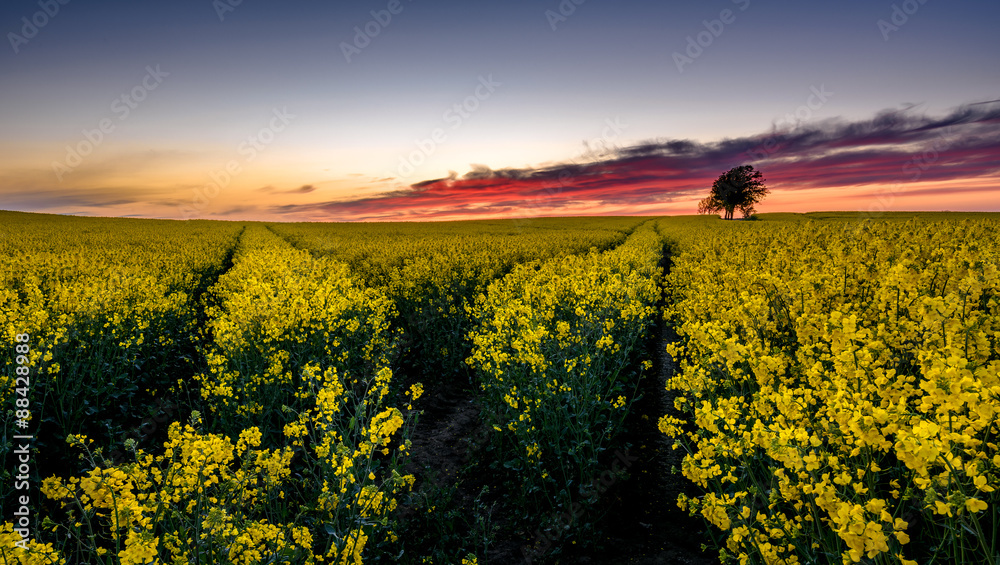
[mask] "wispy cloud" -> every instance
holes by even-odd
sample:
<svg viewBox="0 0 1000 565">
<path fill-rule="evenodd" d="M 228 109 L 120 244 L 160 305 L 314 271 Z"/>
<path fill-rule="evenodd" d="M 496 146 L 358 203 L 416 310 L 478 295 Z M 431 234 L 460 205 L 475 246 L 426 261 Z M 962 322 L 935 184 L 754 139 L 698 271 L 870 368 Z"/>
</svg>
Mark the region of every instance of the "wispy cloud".
<svg viewBox="0 0 1000 565">
<path fill-rule="evenodd" d="M 244 216 L 259 213 L 259 209 L 255 206 L 235 206 L 215 213 L 216 216 L 221 216 L 225 217 L 230 216 Z"/>
<path fill-rule="evenodd" d="M 306 184 L 296 188 L 287 190 L 280 190 L 273 185 L 269 185 L 256 189 L 259 192 L 270 194 L 306 194 L 311 193 L 317 190 L 317 187 L 313 184 Z"/>
<path fill-rule="evenodd" d="M 879 112 L 872 119 L 852 122 L 834 119 L 709 143 L 674 139 L 654 140 L 615 150 L 596 161 L 584 163 L 563 163 L 543 167 L 494 170 L 484 165 L 473 165 L 469 173 L 422 181 L 400 190 L 360 199 L 300 205 L 288 204 L 271 208 L 273 212 L 284 215 L 306 214 L 337 220 L 433 219 L 442 217 L 552 214 L 570 210 L 643 209 L 681 201 L 695 202 L 720 173 L 740 164 L 752 164 L 762 171 L 773 191 L 872 185 L 912 181 L 903 165 L 928 163 L 920 168 L 919 181 L 952 181 L 1000 174 L 1000 101 L 995 100 L 960 106 L 941 118 L 919 114 L 917 106 Z"/>
<path fill-rule="evenodd" d="M 369 220 L 423 220 L 554 215 L 692 213 L 717 175 L 737 165 L 752 164 L 762 171 L 773 194 L 759 209 L 799 209 L 824 203 L 842 209 L 866 209 L 881 189 L 891 185 L 900 206 L 920 197 L 920 206 L 952 207 L 957 198 L 965 202 L 1000 203 L 1000 100 L 964 105 L 941 116 L 927 116 L 915 105 L 877 113 L 870 119 L 857 121 L 833 120 L 808 122 L 789 129 L 775 128 L 755 135 L 704 142 L 681 139 L 655 139 L 625 147 L 607 148 L 572 162 L 549 162 L 536 167 L 496 169 L 476 163 L 464 174 L 454 173 L 392 190 L 392 178 L 316 179 L 287 173 L 251 184 L 205 213 L 206 218 L 362 221 Z M 46 168 L 10 167 L 0 170 L 0 209 L 87 213 L 91 215 L 147 215 L 151 217 L 174 217 L 179 202 L 189 201 L 191 191 L 198 188 L 204 156 L 196 152 L 136 151 L 86 163 L 63 183 L 56 183 Z M 188 171 L 183 177 L 170 176 L 177 170 Z M 822 202 L 811 195 L 823 195 Z"/>
</svg>

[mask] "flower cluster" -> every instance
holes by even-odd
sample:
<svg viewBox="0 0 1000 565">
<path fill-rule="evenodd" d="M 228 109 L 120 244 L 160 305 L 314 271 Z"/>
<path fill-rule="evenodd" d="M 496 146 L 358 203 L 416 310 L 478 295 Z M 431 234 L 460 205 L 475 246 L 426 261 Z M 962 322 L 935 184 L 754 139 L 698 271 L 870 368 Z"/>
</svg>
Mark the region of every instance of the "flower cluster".
<svg viewBox="0 0 1000 565">
<path fill-rule="evenodd" d="M 648 361 L 640 363 L 646 329 L 653 319 L 660 291 L 659 263 L 663 244 L 651 222 L 639 226 L 622 245 L 604 252 L 597 251 L 519 265 L 512 272 L 489 286 L 487 293 L 479 296 L 472 313 L 478 324 L 470 335 L 474 350 L 467 362 L 480 373 L 483 421 L 495 432 L 492 437 L 505 466 L 516 471 L 523 498 L 530 508 L 548 511 L 594 500 L 595 492 L 580 492 L 580 486 L 591 484 L 599 471 L 599 457 L 615 437 L 632 401 L 640 372 L 651 365 Z"/>
<path fill-rule="evenodd" d="M 31 336 L 26 344 L 32 396 L 31 430 L 46 422 L 48 448 L 42 450 L 38 464 L 59 469 L 75 462 L 60 445 L 67 435 L 87 432 L 105 444 L 116 439 L 115 435 L 140 426 L 153 396 L 187 368 L 195 337 L 198 307 L 197 295 L 224 268 L 226 256 L 241 229 L 238 225 L 200 221 L 186 222 L 56 216 L 0 212 L 0 345 L 0 406 L 0 427 L 13 430 L 14 388 L 18 333 Z M 5 468 L 0 471 L 0 509 L 6 517 L 13 511 L 12 479 Z M 12 443 L 0 441 L 0 459 L 6 460 Z"/>
<path fill-rule="evenodd" d="M 464 375 L 469 349 L 466 336 L 474 326 L 467 309 L 492 281 L 506 274 L 518 264 L 584 252 L 592 247 L 607 249 L 622 242 L 628 231 L 642 220 L 634 218 L 548 218 L 531 220 L 530 228 L 512 232 L 510 222 L 478 221 L 474 222 L 337 224 L 275 224 L 272 229 L 297 245 L 323 256 L 329 256 L 350 265 L 352 275 L 372 287 L 382 289 L 395 303 L 410 346 L 421 364 L 422 379 L 447 380 Z"/>
<path fill-rule="evenodd" d="M 224 420 L 230 431 L 237 431 L 250 422 L 268 422 L 267 444 L 284 425 L 288 406 L 299 410 L 323 384 L 316 379 L 332 368 L 341 380 L 349 375 L 351 382 L 338 383 L 350 393 L 365 392 L 365 382 L 389 362 L 397 335 L 389 326 L 395 310 L 391 301 L 381 292 L 359 286 L 349 274 L 347 266 L 294 248 L 261 224 L 246 227 L 230 268 L 210 290 L 207 329 L 213 340 L 204 350 L 209 371 L 195 376 L 210 410 Z"/>
<path fill-rule="evenodd" d="M 681 365 L 668 384 L 676 411 L 661 418 L 660 428 L 686 450 L 681 472 L 705 493 L 678 501 L 726 533 L 721 557 L 742 563 L 868 562 L 910 564 L 913 559 L 981 564 L 995 559 L 1000 456 L 996 455 L 1000 415 L 1000 249 L 994 236 L 999 226 L 994 220 L 930 222 L 919 220 L 873 222 L 858 229 L 839 222 L 787 224 L 766 222 L 708 228 L 677 226 L 685 247 L 667 279 L 671 302 L 665 315 L 681 338 L 667 350 Z"/>
<path fill-rule="evenodd" d="M 125 563 L 172 562 L 252 563 L 273 562 L 361 564 L 366 550 L 393 538 L 391 517 L 399 494 L 413 487 L 413 476 L 399 474 L 409 446 L 406 436 L 413 419 L 392 405 L 397 395 L 390 366 L 397 335 L 390 327 L 393 303 L 378 291 L 357 286 L 344 265 L 296 250 L 258 223 L 244 229 L 232 255 L 232 266 L 204 295 L 207 305 L 199 316 L 202 304 L 184 303 L 193 317 L 208 319 L 198 337 L 206 371 L 189 380 L 172 374 L 176 395 L 201 399 L 207 422 L 193 411 L 189 425 L 170 424 L 165 442 L 149 453 L 131 444 L 135 456 L 124 462 L 108 460 L 92 441 L 70 434 L 71 443 L 84 450 L 85 473 L 46 477 L 42 491 L 48 500 L 62 505 L 67 519 L 45 525 L 42 538 L 58 540 L 58 545 L 17 549 L 10 536 L 3 537 L 3 555 L 8 551 L 23 563 L 118 561 Z M 153 298 L 172 278 L 142 279 Z M 137 252 L 154 277 L 158 262 Z M 111 321 L 102 336 L 123 327 L 120 321 Z M 420 394 L 420 384 L 411 386 L 410 399 Z M 219 264 L 225 263 L 225 247 L 220 245 Z M 226 228 L 217 237 L 236 233 Z M 193 256 L 200 250 L 188 241 Z M 145 313 L 156 320 L 164 313 Z"/>
</svg>

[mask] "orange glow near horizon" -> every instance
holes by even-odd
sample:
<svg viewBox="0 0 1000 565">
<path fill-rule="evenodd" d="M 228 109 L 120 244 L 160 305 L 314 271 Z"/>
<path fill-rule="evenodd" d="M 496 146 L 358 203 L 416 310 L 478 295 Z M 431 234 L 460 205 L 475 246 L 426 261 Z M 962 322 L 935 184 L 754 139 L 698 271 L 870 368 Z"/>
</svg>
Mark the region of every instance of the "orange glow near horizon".
<svg viewBox="0 0 1000 565">
<path fill-rule="evenodd" d="M 232 186 L 200 208 L 194 216 L 199 218 L 262 221 L 452 221 L 496 218 L 505 219 L 552 216 L 631 215 L 683 215 L 696 213 L 698 202 L 707 188 L 692 197 L 679 197 L 672 201 L 600 202 L 581 200 L 565 202 L 558 199 L 558 194 L 526 200 L 520 205 L 497 206 L 497 200 L 480 194 L 452 205 L 414 202 L 405 207 L 397 206 L 400 200 L 406 201 L 413 197 L 402 195 L 395 198 L 375 195 L 373 205 L 383 207 L 383 213 L 375 214 L 368 210 L 332 217 L 330 195 L 339 194 L 341 198 L 358 194 L 350 179 L 316 184 L 306 191 L 301 187 L 289 189 L 266 185 L 254 189 Z M 895 184 L 787 189 L 776 186 L 758 208 L 759 213 L 778 212 L 855 211 L 873 213 L 888 211 L 1000 211 L 1000 176 L 982 178 Z M 52 209 L 46 212 L 100 216 L 123 216 L 185 219 L 180 207 L 196 204 L 197 199 L 185 200 L 182 192 L 174 199 L 138 205 L 134 202 L 117 202 L 101 207 L 70 206 Z M 92 191 L 93 195 L 112 199 L 117 195 Z M 247 182 L 247 186 L 257 186 L 260 182 Z M 282 207 L 290 207 L 290 212 L 282 212 Z M 353 199 L 344 199 L 345 204 L 353 203 Z"/>
<path fill-rule="evenodd" d="M 485 165 L 473 165 L 468 173 L 421 181 L 378 170 L 384 153 L 353 150 L 354 162 L 327 163 L 318 151 L 298 151 L 286 145 L 250 151 L 240 144 L 228 150 L 209 145 L 183 150 L 128 150 L 112 145 L 69 167 L 58 161 L 45 161 L 36 145 L 0 147 L 0 178 L 0 208 L 65 214 L 189 219 L 196 218 L 281 221 L 417 221 L 544 216 L 693 214 L 719 174 L 736 165 L 750 163 L 763 172 L 771 195 L 757 207 L 759 212 L 927 210 L 1000 211 L 1000 100 L 959 107 L 945 118 L 931 118 L 899 111 L 870 121 L 821 123 L 722 141 L 663 140 L 608 149 L 579 161 L 549 162 L 542 166 L 494 170 Z"/>
</svg>

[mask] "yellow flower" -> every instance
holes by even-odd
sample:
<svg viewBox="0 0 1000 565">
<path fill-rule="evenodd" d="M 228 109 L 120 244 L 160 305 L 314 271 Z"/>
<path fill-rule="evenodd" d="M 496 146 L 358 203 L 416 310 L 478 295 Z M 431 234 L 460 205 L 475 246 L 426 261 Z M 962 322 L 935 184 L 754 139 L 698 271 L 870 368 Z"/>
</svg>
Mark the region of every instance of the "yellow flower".
<svg viewBox="0 0 1000 565">
<path fill-rule="evenodd" d="M 974 498 L 970 498 L 966 500 L 965 505 L 968 510 L 973 513 L 979 512 L 988 509 L 988 504 L 980 499 Z"/>
</svg>

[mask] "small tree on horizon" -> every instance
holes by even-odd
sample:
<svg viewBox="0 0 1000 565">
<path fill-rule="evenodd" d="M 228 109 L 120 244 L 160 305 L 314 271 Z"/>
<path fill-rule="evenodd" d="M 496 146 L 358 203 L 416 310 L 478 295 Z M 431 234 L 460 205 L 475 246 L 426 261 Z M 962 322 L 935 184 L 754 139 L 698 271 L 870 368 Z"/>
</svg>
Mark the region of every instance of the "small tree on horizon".
<svg viewBox="0 0 1000 565">
<path fill-rule="evenodd" d="M 750 165 L 742 165 L 734 168 L 719 176 L 713 183 L 710 195 L 699 203 L 698 210 L 699 214 L 724 212 L 724 219 L 733 219 L 734 211 L 739 208 L 744 218 L 749 218 L 755 211 L 755 204 L 759 203 L 769 192 L 765 185 L 762 173 L 756 170 Z"/>
</svg>

